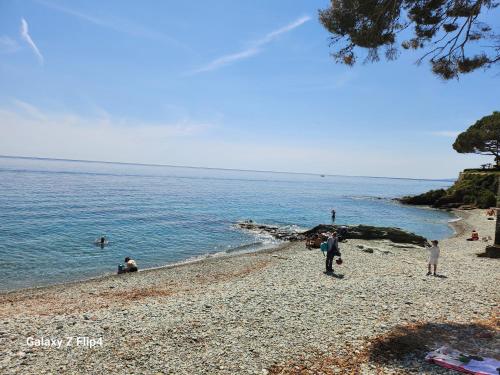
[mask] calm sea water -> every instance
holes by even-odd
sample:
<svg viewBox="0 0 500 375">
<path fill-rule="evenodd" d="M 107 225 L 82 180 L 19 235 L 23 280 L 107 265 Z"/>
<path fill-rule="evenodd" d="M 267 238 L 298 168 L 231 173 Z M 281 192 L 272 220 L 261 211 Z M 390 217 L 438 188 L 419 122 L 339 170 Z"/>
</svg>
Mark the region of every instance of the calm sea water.
<svg viewBox="0 0 500 375">
<path fill-rule="evenodd" d="M 398 205 L 391 198 L 447 186 L 452 182 L 440 181 L 312 175 L 133 165 L 0 157 L 0 257 L 3 267 L 0 277 L 0 290 L 44 285 L 85 278 L 113 272 L 126 255 L 136 259 L 140 268 L 154 267 L 215 253 L 237 250 L 246 245 L 247 250 L 269 245 L 272 240 L 240 231 L 232 226 L 237 220 L 252 219 L 257 222 L 304 227 L 330 222 L 330 209 L 335 208 L 337 212 L 336 223 L 355 224 L 359 223 L 400 227 L 431 238 L 442 238 L 453 234 L 447 223 L 452 217 L 445 212 Z M 111 241 L 104 249 L 95 246 L 93 242 L 103 234 Z"/>
</svg>

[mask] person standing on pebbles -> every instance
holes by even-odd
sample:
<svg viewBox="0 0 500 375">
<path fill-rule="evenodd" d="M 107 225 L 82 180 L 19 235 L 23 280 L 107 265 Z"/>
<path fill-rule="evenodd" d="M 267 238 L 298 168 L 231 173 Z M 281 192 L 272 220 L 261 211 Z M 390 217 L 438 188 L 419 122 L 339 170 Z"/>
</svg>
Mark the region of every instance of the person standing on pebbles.
<svg viewBox="0 0 500 375">
<path fill-rule="evenodd" d="M 438 241 L 436 240 L 432 240 L 431 242 L 432 246 L 428 247 L 427 248 L 429 252 L 429 256 L 428 269 L 427 276 L 431 275 L 431 266 L 433 266 L 433 275 L 437 277 L 437 269 L 438 259 L 440 254 L 440 250 L 438 246 Z"/>
<path fill-rule="evenodd" d="M 327 249 L 326 266 L 326 272 L 328 273 L 332 273 L 333 271 L 333 262 L 334 256 L 340 256 L 340 251 L 339 251 L 337 234 L 338 233 L 334 232 L 329 234 L 327 241 Z"/>
</svg>

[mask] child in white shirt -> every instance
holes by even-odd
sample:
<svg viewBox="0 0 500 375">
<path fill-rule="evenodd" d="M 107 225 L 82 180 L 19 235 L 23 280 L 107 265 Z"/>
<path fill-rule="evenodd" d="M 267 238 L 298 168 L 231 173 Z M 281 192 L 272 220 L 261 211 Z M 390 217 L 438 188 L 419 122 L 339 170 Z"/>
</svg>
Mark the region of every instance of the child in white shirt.
<svg viewBox="0 0 500 375">
<path fill-rule="evenodd" d="M 440 254 L 440 250 L 438 246 L 438 241 L 436 240 L 431 240 L 432 246 L 428 247 L 429 254 L 428 271 L 427 276 L 431 275 L 431 266 L 433 266 L 434 270 L 433 276 L 437 276 L 437 267 L 438 259 Z"/>
</svg>

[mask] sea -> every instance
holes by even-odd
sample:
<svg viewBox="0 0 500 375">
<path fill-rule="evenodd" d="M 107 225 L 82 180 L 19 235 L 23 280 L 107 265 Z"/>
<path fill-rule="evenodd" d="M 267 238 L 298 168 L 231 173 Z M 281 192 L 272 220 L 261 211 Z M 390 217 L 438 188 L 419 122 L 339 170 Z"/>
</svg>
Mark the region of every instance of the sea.
<svg viewBox="0 0 500 375">
<path fill-rule="evenodd" d="M 253 251 L 277 245 L 277 241 L 267 236 L 240 230 L 233 225 L 242 219 L 305 230 L 321 223 L 331 223 L 331 209 L 336 211 L 336 224 L 362 224 L 399 227 L 433 239 L 441 239 L 454 234 L 448 222 L 454 218 L 451 214 L 438 210 L 400 205 L 394 198 L 451 186 L 452 180 L 424 180 L 397 178 L 359 177 L 199 168 L 32 158 L 0 157 L 0 274 L 0 291 L 42 286 L 90 278 L 115 272 L 126 256 L 135 259 L 140 269 L 150 268 L 232 253 Z M 109 243 L 101 248 L 94 241 L 104 235 Z"/>
</svg>

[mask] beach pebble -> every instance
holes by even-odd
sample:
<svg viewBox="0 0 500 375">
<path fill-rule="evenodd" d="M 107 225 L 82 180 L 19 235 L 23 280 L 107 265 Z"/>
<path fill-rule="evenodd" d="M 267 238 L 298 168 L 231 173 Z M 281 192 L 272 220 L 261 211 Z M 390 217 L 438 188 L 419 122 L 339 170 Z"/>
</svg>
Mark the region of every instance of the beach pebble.
<svg viewBox="0 0 500 375">
<path fill-rule="evenodd" d="M 182 266 L 142 272 L 130 278 L 112 277 L 36 290 L 16 292 L 8 297 L 0 295 L 4 324 L 0 336 L 7 344 L 0 348 L 0 373 L 95 373 L 98 368 L 102 373 L 187 374 L 270 374 L 271 366 L 283 364 L 298 372 L 304 366 L 314 366 L 322 355 L 350 356 L 354 347 L 357 360 L 362 360 L 370 339 L 389 332 L 407 322 L 441 324 L 444 319 L 461 325 L 489 318 L 498 304 L 498 290 L 492 279 L 498 272 L 497 263 L 476 257 L 477 246 L 457 237 L 440 241 L 441 250 L 440 269 L 447 279 L 427 277 L 427 252 L 390 246 L 390 242 L 355 240 L 340 244 L 345 264 L 335 267 L 335 276 L 324 274 L 325 259 L 320 251 L 304 251 L 304 244 L 299 242 L 268 252 L 213 258 Z M 57 349 L 36 349 L 27 355 L 26 336 L 60 337 L 64 325 L 74 335 L 103 338 L 103 346 L 91 350 L 80 347 Z M 361 368 L 361 374 L 445 374 L 411 355 L 402 361 L 368 362 Z M 494 223 L 479 220 L 474 211 L 469 211 L 469 221 L 483 233 L 494 230 Z M 333 365 L 325 373 L 342 372 L 342 368 Z M 478 343 L 493 338 L 473 336 Z M 488 352 L 495 345 L 485 345 L 480 349 Z M 373 256 L 359 250 L 372 249 Z M 481 227 L 481 221 L 492 225 L 487 228 Z M 464 264 L 471 271 L 464 273 Z M 310 371 L 303 374 L 321 373 Z"/>
</svg>

